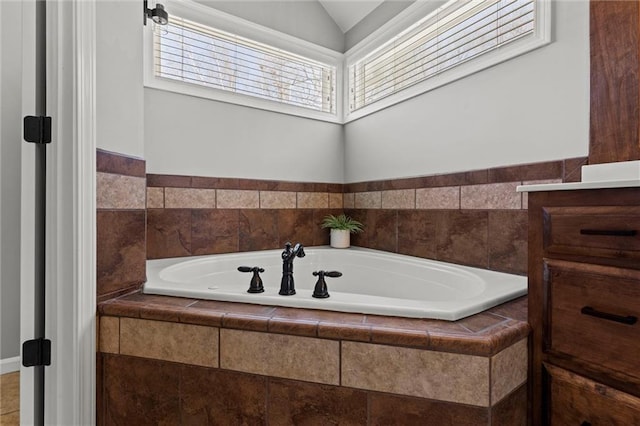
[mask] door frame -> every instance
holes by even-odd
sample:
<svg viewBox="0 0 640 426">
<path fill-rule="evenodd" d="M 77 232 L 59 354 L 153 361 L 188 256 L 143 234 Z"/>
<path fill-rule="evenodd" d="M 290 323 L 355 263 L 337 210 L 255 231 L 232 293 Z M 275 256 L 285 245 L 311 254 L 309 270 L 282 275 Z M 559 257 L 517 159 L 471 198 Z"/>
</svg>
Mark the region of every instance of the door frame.
<svg viewBox="0 0 640 426">
<path fill-rule="evenodd" d="M 95 159 L 96 153 L 95 110 L 96 0 L 73 2 L 48 0 L 47 5 L 47 114 L 53 118 L 52 142 L 47 148 L 47 209 L 46 276 L 47 288 L 46 337 L 52 341 L 52 364 L 45 369 L 45 423 L 50 424 L 94 424 L 96 420 L 96 284 Z M 33 335 L 33 222 L 31 213 L 33 204 L 33 148 L 23 142 L 22 153 L 22 206 L 23 218 L 21 238 L 21 341 L 30 340 Z M 21 424 L 31 424 L 33 419 L 33 376 L 28 368 L 21 367 Z M 34 25 L 29 18 L 35 9 L 33 0 L 23 2 L 23 42 L 28 53 L 34 50 L 29 45 Z M 24 55 L 23 109 L 28 110 L 33 103 L 32 89 L 28 83 L 31 59 Z M 34 114 L 32 110 L 23 115 Z"/>
</svg>

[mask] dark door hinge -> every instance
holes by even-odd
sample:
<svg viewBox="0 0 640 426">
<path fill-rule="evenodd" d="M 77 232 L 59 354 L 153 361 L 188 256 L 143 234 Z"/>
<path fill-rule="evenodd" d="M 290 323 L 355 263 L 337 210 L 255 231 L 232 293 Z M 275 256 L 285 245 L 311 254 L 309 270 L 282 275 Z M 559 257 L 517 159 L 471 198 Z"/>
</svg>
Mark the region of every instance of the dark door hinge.
<svg viewBox="0 0 640 426">
<path fill-rule="evenodd" d="M 24 129 L 23 129 L 25 141 L 33 143 L 45 144 L 51 142 L 52 126 L 52 121 L 51 117 L 43 116 L 25 116 L 24 119 Z"/>
<path fill-rule="evenodd" d="M 51 340 L 40 338 L 23 342 L 23 354 L 22 363 L 24 367 L 43 366 L 47 366 L 51 364 Z"/>
</svg>

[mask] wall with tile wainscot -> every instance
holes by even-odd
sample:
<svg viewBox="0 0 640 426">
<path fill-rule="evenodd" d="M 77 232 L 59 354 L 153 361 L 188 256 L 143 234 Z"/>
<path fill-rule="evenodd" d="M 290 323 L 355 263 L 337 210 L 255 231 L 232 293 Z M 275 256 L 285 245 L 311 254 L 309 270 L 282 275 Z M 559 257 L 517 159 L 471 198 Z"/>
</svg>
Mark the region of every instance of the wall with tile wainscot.
<svg viewBox="0 0 640 426">
<path fill-rule="evenodd" d="M 343 212 L 342 184 L 310 183 L 149 174 L 147 180 L 147 255 L 149 259 L 260 250 L 281 248 L 288 241 L 301 243 L 308 246 L 329 244 L 329 232 L 319 227 L 325 215 Z"/>
<path fill-rule="evenodd" d="M 138 289 L 146 280 L 146 255 L 145 234 L 146 212 L 146 184 L 145 161 L 124 155 L 98 150 L 96 167 L 97 171 L 96 181 L 97 205 L 96 221 L 97 225 L 97 300 L 104 300 Z"/>
<path fill-rule="evenodd" d="M 344 211 L 365 224 L 365 232 L 352 237 L 353 245 L 505 272 L 525 275 L 527 270 L 527 194 L 515 192 L 519 184 L 580 181 L 580 167 L 588 162 L 586 157 L 564 160 L 414 178 L 364 182 L 344 185 Z"/>
</svg>

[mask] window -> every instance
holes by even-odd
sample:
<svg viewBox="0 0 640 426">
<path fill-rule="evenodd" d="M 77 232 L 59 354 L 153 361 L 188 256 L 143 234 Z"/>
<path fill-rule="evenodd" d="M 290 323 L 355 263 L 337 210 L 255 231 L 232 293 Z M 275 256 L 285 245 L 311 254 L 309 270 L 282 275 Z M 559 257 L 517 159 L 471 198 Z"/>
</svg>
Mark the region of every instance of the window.
<svg viewBox="0 0 640 426">
<path fill-rule="evenodd" d="M 335 52 L 224 13 L 212 8 L 193 2 L 172 0 L 169 24 L 159 32 L 145 31 L 145 86 L 154 88 L 263 109 L 333 122 L 340 122 L 342 113 L 341 102 L 342 91 L 338 83 L 341 79 L 343 54 Z"/>
<path fill-rule="evenodd" d="M 164 35 L 145 30 L 144 83 L 147 87 L 336 123 L 346 123 L 502 62 L 549 43 L 551 32 L 551 0 L 451 0 L 436 9 L 441 2 L 416 1 L 345 54 L 339 53 L 236 17 L 193 1 L 170 0 L 170 22 Z"/>
<path fill-rule="evenodd" d="M 466 1 L 452 0 L 385 43 L 368 43 L 375 47 L 361 55 L 347 53 L 348 97 L 347 110 L 352 117 L 362 116 L 358 111 L 400 93 L 404 90 L 438 77 L 439 81 L 408 92 L 404 97 L 398 96 L 380 106 L 384 107 L 510 58 L 547 43 L 549 36 L 543 33 L 541 23 L 542 10 L 541 3 L 533 0 L 478 0 Z M 487 58 L 466 69 L 465 74 L 447 72 L 482 56 Z M 516 45 L 519 40 L 525 41 L 518 49 L 507 50 L 505 46 Z M 489 58 L 496 50 L 501 53 Z M 360 56 L 355 61 L 349 57 Z"/>
<path fill-rule="evenodd" d="M 155 34 L 154 47 L 155 72 L 157 76 L 283 103 L 329 113 L 335 113 L 335 68 L 255 41 L 172 16 L 166 34 Z"/>
</svg>

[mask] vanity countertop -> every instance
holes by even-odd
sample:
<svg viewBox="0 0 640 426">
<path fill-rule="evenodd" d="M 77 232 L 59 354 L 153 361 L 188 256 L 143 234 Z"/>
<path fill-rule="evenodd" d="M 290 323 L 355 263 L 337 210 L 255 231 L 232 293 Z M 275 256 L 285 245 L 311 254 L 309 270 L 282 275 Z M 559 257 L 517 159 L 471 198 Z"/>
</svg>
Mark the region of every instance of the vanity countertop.
<svg viewBox="0 0 640 426">
<path fill-rule="evenodd" d="M 569 190 L 599 189 L 614 188 L 640 187 L 640 180 L 636 179 L 631 180 L 602 181 L 594 182 L 586 182 L 560 183 L 545 184 L 523 185 L 517 186 L 517 192 L 523 192 L 554 191 Z"/>
<path fill-rule="evenodd" d="M 521 185 L 516 188 L 518 192 L 556 191 L 567 190 L 602 189 L 617 188 L 640 187 L 640 160 L 595 164 L 582 166 L 581 172 L 582 182 L 526 185 Z"/>
</svg>

